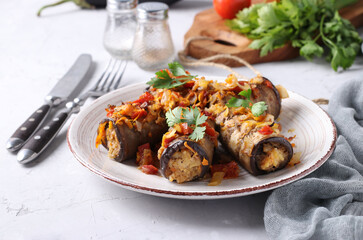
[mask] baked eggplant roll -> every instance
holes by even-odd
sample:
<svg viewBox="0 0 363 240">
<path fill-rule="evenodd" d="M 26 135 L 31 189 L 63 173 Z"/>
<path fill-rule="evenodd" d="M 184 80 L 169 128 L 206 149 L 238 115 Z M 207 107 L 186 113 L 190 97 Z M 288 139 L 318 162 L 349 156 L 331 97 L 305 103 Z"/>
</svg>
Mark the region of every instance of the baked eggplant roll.
<svg viewBox="0 0 363 240">
<path fill-rule="evenodd" d="M 99 125 L 98 131 L 98 135 L 101 139 L 101 143 L 108 151 L 108 157 L 117 161 L 121 162 L 128 159 L 135 157 L 137 152 L 138 146 L 148 143 L 153 144 L 157 143 L 164 133 L 166 131 L 167 127 L 165 123 L 157 124 L 153 122 L 147 122 L 142 124 L 140 131 L 135 128 L 131 128 L 123 122 L 119 123 L 115 123 L 115 121 L 111 119 L 104 119 Z"/>
<path fill-rule="evenodd" d="M 214 129 L 214 123 L 209 120 L 207 116 L 201 114 L 197 108 L 176 108 L 172 111 L 170 111 L 166 114 L 167 122 L 170 127 L 168 132 L 163 137 L 161 147 L 158 152 L 158 157 L 160 161 L 161 172 L 165 178 L 178 183 L 186 182 L 201 178 L 208 172 L 213 159 L 214 149 L 218 144 L 218 134 Z"/>
<path fill-rule="evenodd" d="M 178 183 L 182 183 L 198 179 L 203 178 L 208 171 L 212 161 L 213 157 L 214 144 L 208 136 L 206 136 L 202 139 L 197 142 L 189 140 L 188 137 L 183 136 L 175 139 L 165 148 L 160 157 L 160 162 L 161 172 L 163 176 L 171 181 L 175 181 Z"/>
<path fill-rule="evenodd" d="M 267 123 L 257 122 L 253 120 L 248 120 L 240 122 L 237 117 L 235 117 L 226 121 L 220 131 L 222 142 L 245 169 L 254 175 L 259 175 L 271 172 L 285 167 L 293 156 L 293 149 L 291 145 L 280 133 L 280 128 L 277 123 L 273 123 L 272 127 Z"/>
<path fill-rule="evenodd" d="M 108 118 L 102 121 L 99 125 L 97 132 L 96 147 L 101 144 L 108 150 L 108 157 L 116 160 L 120 162 L 132 158 L 136 156 L 138 146 L 142 145 L 146 143 L 153 144 L 157 143 L 161 138 L 163 134 L 167 131 L 168 127 L 165 121 L 164 113 L 162 112 L 161 107 L 158 103 L 154 101 L 154 97 L 150 92 L 145 92 L 139 99 L 132 102 L 128 102 L 116 107 L 117 106 L 110 106 L 106 109 Z"/>
</svg>

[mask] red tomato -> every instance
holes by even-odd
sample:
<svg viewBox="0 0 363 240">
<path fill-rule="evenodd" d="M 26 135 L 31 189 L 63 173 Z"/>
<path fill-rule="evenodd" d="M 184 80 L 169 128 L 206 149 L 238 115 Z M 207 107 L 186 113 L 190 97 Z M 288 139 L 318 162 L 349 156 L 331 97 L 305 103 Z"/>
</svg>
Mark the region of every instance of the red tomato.
<svg viewBox="0 0 363 240">
<path fill-rule="evenodd" d="M 137 103 L 141 105 L 142 103 L 152 101 L 154 98 L 154 96 L 148 92 L 146 92 L 140 96 L 139 99 L 134 101 L 133 103 Z"/>
<path fill-rule="evenodd" d="M 134 111 L 131 116 L 131 118 L 135 120 L 136 119 L 142 118 L 147 116 L 147 111 L 143 109 L 139 109 L 141 110 Z"/>
<path fill-rule="evenodd" d="M 204 122 L 206 123 L 204 123 L 201 125 L 206 127 L 205 133 L 209 135 L 211 137 L 215 137 L 217 136 L 217 132 L 213 129 L 215 128 L 210 127 L 208 123 Z"/>
<path fill-rule="evenodd" d="M 180 126 L 181 124 L 182 131 L 184 135 L 188 135 L 192 133 L 193 131 L 193 129 L 189 127 L 187 123 L 181 123 Z"/>
<path fill-rule="evenodd" d="M 249 7 L 251 4 L 251 0 L 214 0 L 213 2 L 214 8 L 216 11 L 222 18 L 227 19 L 233 19 L 238 12 L 244 8 Z"/>
<path fill-rule="evenodd" d="M 171 142 L 175 139 L 177 138 L 174 136 L 172 137 L 163 139 L 162 146 L 166 148 L 167 147 L 168 147 Z"/>
<path fill-rule="evenodd" d="M 195 83 L 194 81 L 190 81 L 186 83 L 182 86 L 185 88 L 193 88 L 193 87 Z"/>
<path fill-rule="evenodd" d="M 155 166 L 151 165 L 144 165 L 140 167 L 140 169 L 143 173 L 147 174 L 156 175 L 158 174 L 158 170 Z"/>
<path fill-rule="evenodd" d="M 267 125 L 263 127 L 259 130 L 257 131 L 260 133 L 264 135 L 269 135 L 273 133 L 274 132 L 270 126 Z"/>
<path fill-rule="evenodd" d="M 110 118 L 111 118 L 114 112 L 114 110 L 110 110 L 107 114 L 106 116 Z"/>
<path fill-rule="evenodd" d="M 223 178 L 226 179 L 230 179 L 239 177 L 238 176 L 240 171 L 237 163 L 232 161 L 233 162 L 218 164 L 212 165 L 210 169 L 212 175 L 216 172 L 224 172 L 225 174 Z"/>
<path fill-rule="evenodd" d="M 138 152 L 143 153 L 145 149 L 151 149 L 150 146 L 150 145 L 151 144 L 148 143 L 138 146 Z"/>
</svg>

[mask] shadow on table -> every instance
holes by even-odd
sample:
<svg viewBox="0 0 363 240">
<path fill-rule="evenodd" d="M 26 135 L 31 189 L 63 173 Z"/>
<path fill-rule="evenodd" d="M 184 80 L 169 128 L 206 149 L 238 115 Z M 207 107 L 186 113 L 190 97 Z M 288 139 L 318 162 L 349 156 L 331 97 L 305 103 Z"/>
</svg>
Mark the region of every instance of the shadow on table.
<svg viewBox="0 0 363 240">
<path fill-rule="evenodd" d="M 167 219 L 171 220 L 175 223 L 181 224 L 184 226 L 191 226 L 206 227 L 209 229 L 217 228 L 215 229 L 228 228 L 234 229 L 238 228 L 251 229 L 255 228 L 260 229 L 264 229 L 264 223 L 263 219 L 265 202 L 272 191 L 246 196 L 227 199 L 211 200 L 190 200 L 170 199 L 151 196 L 147 196 L 143 197 L 143 201 L 149 203 L 146 205 L 140 205 L 137 209 L 140 213 L 149 211 L 150 206 L 152 206 L 154 212 L 159 213 L 158 219 L 163 222 Z"/>
</svg>

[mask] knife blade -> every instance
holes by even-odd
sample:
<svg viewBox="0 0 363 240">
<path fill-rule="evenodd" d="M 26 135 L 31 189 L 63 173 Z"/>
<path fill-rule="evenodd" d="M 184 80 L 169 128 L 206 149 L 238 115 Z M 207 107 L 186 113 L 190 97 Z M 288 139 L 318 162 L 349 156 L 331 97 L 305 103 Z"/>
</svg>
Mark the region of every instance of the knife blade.
<svg viewBox="0 0 363 240">
<path fill-rule="evenodd" d="M 80 84 L 90 68 L 92 61 L 91 55 L 87 54 L 81 54 L 72 66 L 68 71 L 57 83 L 52 89 L 46 96 L 44 100 L 44 104 L 40 107 L 32 114 L 27 119 L 13 134 L 8 140 L 6 146 L 7 150 L 13 152 L 19 150 L 25 143 L 29 138 L 38 128 L 49 113 L 51 109 L 55 108 L 67 100 L 73 93 L 77 88 L 78 85 Z"/>
</svg>

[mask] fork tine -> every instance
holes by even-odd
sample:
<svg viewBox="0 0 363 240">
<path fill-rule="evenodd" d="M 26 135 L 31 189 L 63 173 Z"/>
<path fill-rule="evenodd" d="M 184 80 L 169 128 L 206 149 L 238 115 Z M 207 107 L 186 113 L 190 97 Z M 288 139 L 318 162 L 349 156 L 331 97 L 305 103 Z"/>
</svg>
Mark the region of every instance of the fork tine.
<svg viewBox="0 0 363 240">
<path fill-rule="evenodd" d="M 105 70 L 95 84 L 92 89 L 92 91 L 96 91 L 98 88 L 101 82 L 111 65 L 113 59 L 111 58 Z"/>
<path fill-rule="evenodd" d="M 112 58 L 111 61 L 113 62 L 112 67 L 109 67 L 112 69 L 107 68 L 106 71 L 109 70 L 104 78 L 103 82 L 102 83 L 99 87 L 98 90 L 103 91 L 107 90 L 106 89 L 105 87 L 108 82 L 108 81 L 110 78 L 110 76 L 114 71 L 117 61 L 117 60 Z"/>
<path fill-rule="evenodd" d="M 124 63 L 124 64 L 120 72 L 119 76 L 112 89 L 114 90 L 118 88 L 121 81 L 127 65 L 128 63 L 128 61 L 123 61 L 125 62 L 121 62 L 121 64 Z"/>
<path fill-rule="evenodd" d="M 111 88 L 117 75 L 118 75 L 119 70 L 122 63 L 122 61 L 121 60 L 117 60 L 115 64 L 116 67 L 116 65 L 118 66 L 113 69 L 113 72 L 112 77 L 111 75 L 109 79 L 107 79 L 108 84 L 106 88 L 105 87 L 105 91 L 109 92 L 109 91 L 114 88 Z"/>
</svg>

